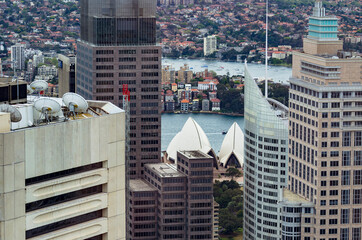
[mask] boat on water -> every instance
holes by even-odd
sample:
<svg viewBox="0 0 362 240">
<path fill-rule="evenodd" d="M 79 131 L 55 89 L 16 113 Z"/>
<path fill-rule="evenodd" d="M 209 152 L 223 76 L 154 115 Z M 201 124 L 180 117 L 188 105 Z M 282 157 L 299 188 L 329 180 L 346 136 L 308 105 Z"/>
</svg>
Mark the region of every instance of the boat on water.
<svg viewBox="0 0 362 240">
<path fill-rule="evenodd" d="M 200 66 L 203 68 L 208 68 L 208 65 L 202 65 L 204 66 Z"/>
<path fill-rule="evenodd" d="M 227 134 L 227 131 L 223 131 L 222 133 L 223 135 Z"/>
</svg>

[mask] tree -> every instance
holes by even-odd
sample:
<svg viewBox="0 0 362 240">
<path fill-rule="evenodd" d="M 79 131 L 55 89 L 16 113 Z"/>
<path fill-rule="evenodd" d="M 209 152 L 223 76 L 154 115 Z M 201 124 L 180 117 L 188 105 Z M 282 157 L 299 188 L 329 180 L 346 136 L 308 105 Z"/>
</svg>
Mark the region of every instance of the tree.
<svg viewBox="0 0 362 240">
<path fill-rule="evenodd" d="M 229 168 L 228 168 L 225 175 L 232 178 L 233 181 L 234 179 L 234 177 L 241 177 L 242 175 L 242 174 L 237 168 L 231 167 Z"/>
</svg>

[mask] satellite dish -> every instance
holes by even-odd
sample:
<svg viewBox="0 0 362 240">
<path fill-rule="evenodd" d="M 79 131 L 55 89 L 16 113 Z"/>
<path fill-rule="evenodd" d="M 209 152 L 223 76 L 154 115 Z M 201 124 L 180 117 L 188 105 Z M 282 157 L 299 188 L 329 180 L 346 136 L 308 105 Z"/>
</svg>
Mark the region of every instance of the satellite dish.
<svg viewBox="0 0 362 240">
<path fill-rule="evenodd" d="M 68 107 L 70 111 L 77 112 L 85 112 L 88 108 L 88 104 L 86 100 L 81 96 L 75 93 L 74 93 L 68 92 L 70 93 L 65 93 L 62 98 L 64 103 Z"/>
<path fill-rule="evenodd" d="M 47 89 L 48 87 L 48 83 L 46 81 L 42 80 L 37 80 L 33 82 L 30 85 L 31 88 L 36 91 L 43 91 Z"/>
<path fill-rule="evenodd" d="M 61 106 L 58 102 L 53 99 L 49 98 L 40 98 L 36 100 L 35 99 L 34 105 L 35 109 L 40 112 L 45 112 L 49 114 L 53 114 L 57 113 L 61 110 Z"/>
<path fill-rule="evenodd" d="M 35 91 L 29 86 L 31 85 L 27 85 L 27 94 L 31 94 Z"/>
<path fill-rule="evenodd" d="M 0 112 L 5 112 L 10 113 L 10 118 L 11 122 L 17 122 L 21 121 L 22 117 L 21 112 L 20 114 L 19 110 L 12 106 L 7 104 L 3 104 L 1 105 L 0 106 Z"/>
</svg>

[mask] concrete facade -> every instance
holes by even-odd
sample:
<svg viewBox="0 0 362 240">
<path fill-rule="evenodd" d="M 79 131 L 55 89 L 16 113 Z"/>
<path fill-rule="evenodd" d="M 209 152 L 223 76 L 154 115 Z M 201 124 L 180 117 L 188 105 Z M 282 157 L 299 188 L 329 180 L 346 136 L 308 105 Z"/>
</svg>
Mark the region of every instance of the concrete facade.
<svg viewBox="0 0 362 240">
<path fill-rule="evenodd" d="M 0 199 L 1 203 L 0 238 L 17 240 L 30 239 L 125 239 L 125 229 L 126 225 L 125 212 L 125 134 L 124 127 L 125 119 L 124 112 L 117 107 L 107 105 L 116 111 L 112 114 L 73 120 L 52 122 L 36 126 L 16 129 L 12 126 L 13 130 L 1 128 L 0 139 Z M 88 102 L 90 106 L 106 106 L 106 102 Z M 31 104 L 16 105 L 17 109 L 28 108 L 33 112 Z M 22 110 L 23 118 L 26 116 Z"/>
<path fill-rule="evenodd" d="M 362 58 L 342 50 L 342 45 L 328 39 L 319 39 L 319 41 L 305 41 L 304 51 L 293 55 L 293 75 L 290 80 L 289 105 L 290 112 L 289 119 L 289 170 L 288 189 L 296 195 L 313 205 L 312 215 L 310 219 L 312 226 L 302 221 L 298 235 L 303 239 L 326 240 L 324 239 L 358 240 L 362 238 L 361 228 L 362 224 L 361 214 L 362 208 L 362 123 L 361 105 L 362 99 Z M 322 44 L 326 50 L 321 51 L 331 53 L 329 54 L 319 55 L 319 51 L 310 50 L 320 48 Z M 324 16 L 314 16 L 315 19 L 325 20 Z M 318 9 L 323 13 L 324 9 Z"/>
</svg>

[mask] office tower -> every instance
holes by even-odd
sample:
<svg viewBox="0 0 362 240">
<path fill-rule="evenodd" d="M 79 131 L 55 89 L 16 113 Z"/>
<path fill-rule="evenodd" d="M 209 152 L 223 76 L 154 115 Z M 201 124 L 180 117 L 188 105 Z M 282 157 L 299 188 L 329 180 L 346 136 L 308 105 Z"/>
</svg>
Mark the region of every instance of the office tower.
<svg viewBox="0 0 362 240">
<path fill-rule="evenodd" d="M 25 45 L 18 43 L 12 46 L 11 47 L 11 60 L 13 63 L 13 68 L 20 70 L 24 70 L 25 68 Z"/>
<path fill-rule="evenodd" d="M 244 132 L 245 136 L 244 173 L 244 240 L 275 239 L 280 239 L 281 233 L 280 225 L 281 223 L 281 210 L 278 204 L 282 188 L 287 187 L 287 163 L 288 117 L 288 108 L 273 99 L 265 98 L 262 94 L 258 86 L 249 73 L 246 65 L 245 70 L 245 94 L 244 99 L 245 113 Z"/>
<path fill-rule="evenodd" d="M 73 55 L 69 55 L 67 56 L 60 54 L 58 56 L 58 76 L 59 96 L 62 97 L 65 93 L 70 92 L 75 92 L 76 88 L 75 87 L 76 81 L 75 76 L 76 78 L 76 57 Z"/>
<path fill-rule="evenodd" d="M 9 108 L 1 104 L 0 117 L 0 198 L 1 202 L 0 239 L 22 240 L 29 239 L 83 239 L 104 240 L 125 239 L 126 226 L 125 205 L 125 160 L 124 156 L 125 140 L 124 130 L 125 124 L 125 112 L 109 102 L 97 101 L 88 101 L 89 108 L 75 117 L 71 116 L 66 119 L 69 111 L 60 98 L 39 98 L 32 98 L 31 102 L 13 105 Z M 40 108 L 49 113 L 48 118 L 36 110 Z M 20 112 L 21 118 L 13 111 L 11 107 Z M 59 112 L 54 111 L 58 108 Z"/>
<path fill-rule="evenodd" d="M 320 239 L 361 240 L 362 178 L 362 114 L 361 110 L 362 96 L 362 76 L 361 72 L 362 58 L 355 53 L 342 51 L 342 42 L 337 37 L 337 18 L 333 16 L 325 16 L 325 11 L 321 2 L 317 0 L 313 13 L 309 20 L 309 34 L 304 40 L 304 47 L 302 52 L 294 52 L 293 57 L 293 75 L 290 81 L 290 88 L 289 107 L 290 111 L 289 122 L 289 170 L 288 189 L 314 204 L 315 213 L 312 219 L 313 227 L 301 227 L 301 239 Z"/>
<path fill-rule="evenodd" d="M 130 178 L 141 177 L 144 163 L 155 163 L 160 161 L 161 133 L 161 102 L 160 98 L 161 86 L 161 48 L 156 43 L 156 1 L 150 0 L 83 0 L 80 2 L 81 8 L 81 38 L 77 45 L 77 85 L 76 92 L 88 99 L 110 101 L 118 106 L 122 106 L 122 93 L 123 85 L 127 83 L 130 93 L 130 150 L 129 154 L 130 166 Z"/>
<path fill-rule="evenodd" d="M 207 56 L 213 53 L 217 50 L 217 40 L 215 35 L 210 36 L 204 37 L 204 56 Z"/>
<path fill-rule="evenodd" d="M 130 181 L 131 200 L 133 205 L 130 215 L 130 237 L 137 240 L 146 239 L 178 239 L 182 240 L 187 239 L 213 239 L 218 232 L 218 207 L 217 203 L 214 210 L 213 189 L 213 184 L 212 180 L 213 172 L 213 158 L 206 154 L 200 151 L 177 151 L 177 157 L 178 159 L 177 164 L 161 163 L 145 165 L 145 172 L 143 180 L 137 179 Z M 214 219 L 214 211 L 217 213 Z"/>
</svg>

